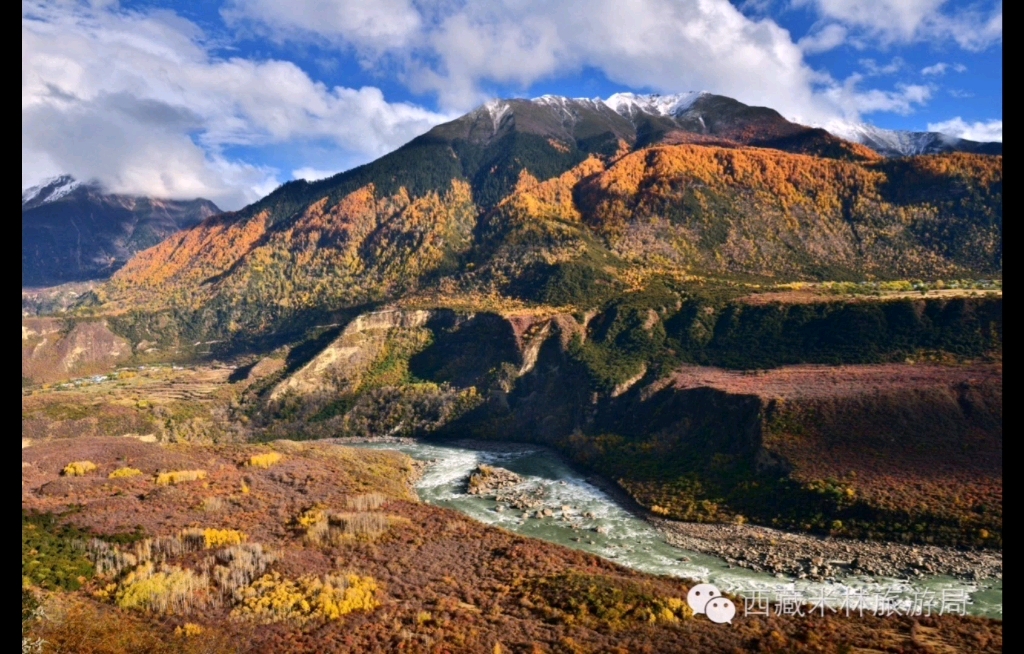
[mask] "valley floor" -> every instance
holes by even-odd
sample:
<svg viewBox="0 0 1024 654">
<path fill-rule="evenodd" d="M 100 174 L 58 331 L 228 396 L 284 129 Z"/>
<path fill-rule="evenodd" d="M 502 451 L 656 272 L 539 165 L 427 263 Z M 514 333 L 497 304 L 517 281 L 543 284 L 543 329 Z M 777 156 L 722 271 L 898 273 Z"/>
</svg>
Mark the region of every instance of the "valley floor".
<svg viewBox="0 0 1024 654">
<path fill-rule="evenodd" d="M 882 652 L 1002 651 L 1002 621 L 966 616 L 744 616 L 729 627 L 689 615 L 680 603 L 693 582 L 640 573 L 597 556 L 487 526 L 453 511 L 419 502 L 411 485 L 423 468 L 402 454 L 351 449 L 326 442 L 247 444 L 244 414 L 236 402 L 247 382 L 233 383 L 231 366 L 137 368 L 66 384 L 23 388 L 23 631 L 29 639 L 42 639 L 44 652 L 317 652 L 321 651 L 504 652 L 831 652 L 843 647 Z M 719 556 L 736 565 L 814 579 L 841 572 L 882 575 L 951 574 L 965 578 L 1000 577 L 1000 551 L 965 552 L 947 548 L 822 539 L 743 525 L 690 524 L 659 519 L 637 507 L 674 545 Z M 301 607 L 302 588 L 354 574 L 361 601 L 339 594 L 339 613 Z M 672 380 L 677 385 L 710 374 L 718 385 L 741 385 L 757 377 L 697 368 Z M 811 372 L 796 369 L 761 375 L 785 395 L 788 381 Z M 871 371 L 847 367 L 813 374 L 848 376 L 845 386 Z M 254 559 L 244 575 L 233 567 L 243 545 Z M 899 375 L 937 375 L 932 368 L 905 366 Z M 175 590 L 173 579 L 199 579 L 190 591 Z M 971 374 L 1001 376 L 1001 369 L 981 368 Z M 81 547 L 95 536 L 106 544 Z"/>
<path fill-rule="evenodd" d="M 30 598 L 23 631 L 30 640 L 41 639 L 43 652 L 539 652 L 825 652 L 848 648 L 885 652 L 1002 651 L 1002 622 L 961 616 L 746 615 L 724 626 L 690 614 L 681 603 L 692 583 L 635 572 L 598 557 L 483 525 L 450 510 L 417 502 L 410 486 L 419 469 L 405 455 L 316 443 L 275 442 L 267 446 L 158 445 L 127 438 L 73 438 L 34 443 L 23 449 L 23 583 Z M 332 575 L 350 575 L 346 593 L 336 606 L 308 595 L 311 606 L 302 604 L 303 587 Z M 161 472 L 202 470 L 203 474 L 162 481 Z M 251 553 L 247 567 L 237 564 L 242 551 Z M 86 561 L 77 579 L 66 573 Z M 176 585 L 182 576 L 193 580 L 186 589 Z M 82 474 L 66 472 L 75 460 Z M 353 588 L 366 593 L 354 604 Z M 37 514 L 60 516 L 49 523 Z"/>
</svg>

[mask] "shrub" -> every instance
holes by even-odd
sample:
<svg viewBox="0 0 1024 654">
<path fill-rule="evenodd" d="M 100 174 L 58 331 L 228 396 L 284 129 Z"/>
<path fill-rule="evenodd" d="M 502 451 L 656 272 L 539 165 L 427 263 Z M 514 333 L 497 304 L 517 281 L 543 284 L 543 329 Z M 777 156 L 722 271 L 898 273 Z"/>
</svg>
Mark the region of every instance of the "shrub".
<svg viewBox="0 0 1024 654">
<path fill-rule="evenodd" d="M 250 619 L 265 624 L 289 620 L 302 624 L 316 620 L 334 620 L 354 611 L 372 611 L 380 605 L 376 597 L 378 586 L 373 578 L 350 574 L 344 577 L 331 575 L 320 577 L 307 575 L 295 580 L 283 579 L 277 572 L 261 577 L 241 592 L 241 604 L 232 611 L 232 616 Z"/>
<path fill-rule="evenodd" d="M 88 473 L 95 471 L 97 469 L 97 465 L 90 461 L 78 461 L 67 464 L 61 473 L 66 476 L 83 476 Z"/>
<path fill-rule="evenodd" d="M 533 580 L 529 585 L 533 593 L 534 604 L 549 618 L 568 624 L 576 623 L 593 626 L 602 625 L 621 627 L 627 622 L 639 621 L 646 622 L 674 622 L 692 617 L 692 610 L 682 598 L 661 596 L 645 583 L 603 575 L 593 575 L 571 572 Z"/>
<path fill-rule="evenodd" d="M 387 516 L 377 513 L 359 512 L 350 514 L 328 514 L 328 522 L 332 529 L 337 531 L 346 536 L 366 536 L 373 538 L 380 536 L 388 530 L 390 523 Z"/>
<path fill-rule="evenodd" d="M 138 476 L 143 474 L 141 470 L 129 467 L 123 467 L 111 472 L 108 476 L 109 479 L 127 478 Z"/>
<path fill-rule="evenodd" d="M 169 638 L 166 627 L 142 616 L 130 615 L 111 606 L 82 599 L 73 594 L 51 597 L 52 613 L 60 619 L 33 620 L 24 634 L 45 643 L 41 652 L 73 652 L 77 654 L 120 654 L 142 652 L 149 654 L 224 654 L 239 652 L 237 642 L 233 643 L 227 635 L 211 629 L 205 629 L 202 638 Z"/>
<path fill-rule="evenodd" d="M 387 497 L 384 494 L 376 492 L 346 497 L 346 508 L 350 510 L 363 511 L 375 510 L 384 506 L 387 501 Z"/>
<path fill-rule="evenodd" d="M 200 505 L 200 509 L 205 512 L 218 512 L 224 509 L 226 505 L 223 499 L 219 497 L 214 496 L 205 498 Z"/>
<path fill-rule="evenodd" d="M 141 565 L 127 575 L 116 594 L 116 604 L 123 609 L 175 614 L 188 614 L 195 610 L 206 607 L 209 602 L 207 594 L 209 583 L 206 575 L 198 575 L 191 570 L 172 566 L 166 566 L 156 572 L 151 561 Z"/>
<path fill-rule="evenodd" d="M 175 630 L 175 635 L 180 637 L 191 638 L 202 634 L 204 630 L 200 625 L 186 622 L 184 625 L 178 626 Z"/>
<path fill-rule="evenodd" d="M 242 599 L 240 591 L 249 586 L 258 578 L 262 576 L 269 564 L 277 560 L 277 555 L 271 551 L 265 551 L 260 543 L 247 543 L 226 548 L 217 552 L 214 557 L 215 563 L 212 568 L 213 578 L 224 594 L 238 601 Z"/>
<path fill-rule="evenodd" d="M 371 512 L 337 513 L 316 510 L 303 514 L 298 521 L 300 525 L 306 522 L 306 540 L 316 545 L 335 545 L 354 540 L 374 541 L 387 533 L 392 524 L 401 518 Z"/>
<path fill-rule="evenodd" d="M 240 531 L 227 529 L 222 530 L 212 529 L 204 529 L 205 544 L 207 548 L 213 548 L 228 545 L 236 545 L 240 544 L 246 540 L 246 535 Z"/>
<path fill-rule="evenodd" d="M 222 530 L 210 528 L 192 528 L 181 531 L 180 537 L 186 551 L 193 551 L 242 544 L 247 538 L 246 534 L 236 530 L 226 529 Z"/>
<path fill-rule="evenodd" d="M 266 469 L 282 460 L 282 455 L 277 452 L 268 452 L 268 453 L 252 455 L 246 465 L 252 467 L 256 467 Z"/>
<path fill-rule="evenodd" d="M 157 485 L 171 485 L 189 481 L 193 481 L 206 478 L 207 474 L 205 470 L 185 470 L 183 471 L 174 471 L 158 474 L 156 481 Z"/>
<path fill-rule="evenodd" d="M 302 529 L 308 530 L 311 527 L 325 520 L 325 513 L 321 506 L 315 506 L 298 515 L 295 520 L 295 524 Z"/>
<path fill-rule="evenodd" d="M 77 527 L 60 525 L 53 514 L 34 514 L 23 511 L 22 518 L 22 568 L 23 582 L 49 590 L 78 590 L 83 580 L 93 577 L 94 567 L 80 549 L 75 546 L 75 542 L 88 535 Z"/>
</svg>

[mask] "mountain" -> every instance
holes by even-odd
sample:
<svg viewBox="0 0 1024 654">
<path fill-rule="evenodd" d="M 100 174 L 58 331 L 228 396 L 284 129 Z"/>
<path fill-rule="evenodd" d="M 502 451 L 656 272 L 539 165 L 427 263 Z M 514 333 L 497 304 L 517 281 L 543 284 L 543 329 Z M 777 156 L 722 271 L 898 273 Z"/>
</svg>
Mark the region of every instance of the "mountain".
<svg viewBox="0 0 1024 654">
<path fill-rule="evenodd" d="M 828 131 L 843 139 L 864 145 L 887 157 L 894 157 L 955 152 L 964 152 L 994 155 L 1002 155 L 1002 142 L 978 142 L 936 132 L 923 132 L 888 130 L 865 124 L 835 121 L 825 125 Z"/>
<path fill-rule="evenodd" d="M 444 289 L 462 296 L 483 294 L 519 302 L 587 308 L 652 276 L 760 279 L 772 283 L 800 280 L 926 279 L 1001 275 L 1001 157 L 960 154 L 885 160 L 866 148 L 785 120 L 775 111 L 708 94 L 669 97 L 615 96 L 607 102 L 550 97 L 492 102 L 434 129 L 374 162 L 321 181 L 292 181 L 249 207 L 213 217 L 135 256 L 96 296 L 103 309 L 139 313 L 174 312 L 173 326 L 193 341 L 271 334 L 315 321 L 349 307 Z"/>
<path fill-rule="evenodd" d="M 152 246 L 174 233 L 197 225 L 204 219 L 221 211 L 216 205 L 205 199 L 181 201 L 105 193 L 99 185 L 80 182 L 66 174 L 24 191 L 22 197 L 23 287 L 53 286 L 64 283 L 107 278 L 137 252 Z"/>
<path fill-rule="evenodd" d="M 215 419 L 253 440 L 389 435 L 530 441 L 549 445 L 615 482 L 655 514 L 689 520 L 745 522 L 842 536 L 971 547 L 1001 547 L 1002 157 L 962 152 L 887 158 L 859 144 L 787 120 L 774 111 L 706 93 L 675 96 L 617 96 L 605 101 L 552 97 L 491 102 L 368 164 L 318 182 L 293 181 L 242 210 L 214 215 L 139 253 L 62 317 L 29 317 L 23 325 L 23 360 L 49 370 L 23 374 L 26 388 L 102 366 L 230 361 L 226 382 L 193 394 L 166 387 L 159 394 L 185 404 L 160 410 L 140 402 L 118 403 L 115 421 L 61 407 L 46 414 L 83 417 L 59 426 L 218 441 Z"/>
</svg>

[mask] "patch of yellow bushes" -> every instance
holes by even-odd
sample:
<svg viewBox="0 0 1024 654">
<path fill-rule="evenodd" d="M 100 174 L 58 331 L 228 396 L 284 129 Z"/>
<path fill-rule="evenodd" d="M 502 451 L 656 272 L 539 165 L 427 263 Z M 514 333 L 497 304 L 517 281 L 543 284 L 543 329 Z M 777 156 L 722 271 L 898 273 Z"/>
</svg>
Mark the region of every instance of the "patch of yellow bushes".
<svg viewBox="0 0 1024 654">
<path fill-rule="evenodd" d="M 111 472 L 108 476 L 109 479 L 127 478 L 138 476 L 143 474 L 141 470 L 129 467 L 123 467 Z"/>
<path fill-rule="evenodd" d="M 375 596 L 379 586 L 373 578 L 350 574 L 344 577 L 331 575 L 321 577 L 306 575 L 293 580 L 283 578 L 275 572 L 263 576 L 241 591 L 241 604 L 231 611 L 233 616 L 249 619 L 266 624 L 288 620 L 303 623 L 319 619 L 334 620 L 354 611 L 371 611 L 381 605 Z"/>
<path fill-rule="evenodd" d="M 193 623 L 185 623 L 185 624 L 177 627 L 174 632 L 176 636 L 190 638 L 203 634 L 203 629 L 200 625 Z"/>
<path fill-rule="evenodd" d="M 266 469 L 279 462 L 282 460 L 282 455 L 277 452 L 268 452 L 268 453 L 252 455 L 246 465 L 252 467 L 256 467 Z"/>
<path fill-rule="evenodd" d="M 193 481 L 207 478 L 207 473 L 203 470 L 185 470 L 183 471 L 174 471 L 158 474 L 156 481 L 157 485 L 171 485 L 189 481 Z"/>
<path fill-rule="evenodd" d="M 66 476 L 83 476 L 97 469 L 97 465 L 90 461 L 78 461 L 67 464 L 61 473 Z"/>
<path fill-rule="evenodd" d="M 149 611 L 159 613 L 186 614 L 206 606 L 207 602 L 208 578 L 204 575 L 198 575 L 191 570 L 173 566 L 164 566 L 157 572 L 152 562 L 146 562 L 128 574 L 117 591 L 115 602 L 121 608 L 129 610 Z"/>
<path fill-rule="evenodd" d="M 209 528 L 204 530 L 205 545 L 207 549 L 242 544 L 247 538 L 245 533 L 236 530 L 228 529 L 221 530 Z"/>
</svg>

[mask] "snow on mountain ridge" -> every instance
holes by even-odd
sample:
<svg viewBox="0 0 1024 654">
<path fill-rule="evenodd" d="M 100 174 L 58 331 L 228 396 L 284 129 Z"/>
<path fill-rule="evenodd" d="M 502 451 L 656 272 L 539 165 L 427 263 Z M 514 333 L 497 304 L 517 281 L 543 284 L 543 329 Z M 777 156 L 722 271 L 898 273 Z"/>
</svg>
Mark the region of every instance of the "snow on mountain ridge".
<svg viewBox="0 0 1024 654">
<path fill-rule="evenodd" d="M 937 132 L 921 132 L 890 130 L 863 123 L 856 123 L 834 120 L 821 125 L 824 129 L 841 138 L 868 146 L 886 155 L 908 156 L 932 153 L 942 151 L 943 147 L 955 147 L 965 139 L 956 136 Z"/>
<path fill-rule="evenodd" d="M 678 118 L 693 106 L 700 98 L 711 94 L 705 91 L 692 91 L 683 93 L 664 95 L 654 94 L 616 93 L 606 98 L 571 98 L 562 96 L 548 95 L 532 98 L 531 102 L 559 110 L 570 120 L 575 120 L 577 108 L 610 109 L 633 123 L 638 115 L 647 115 Z M 953 135 L 935 132 L 921 132 L 889 130 L 862 123 L 833 120 L 822 123 L 814 121 L 805 124 L 814 127 L 820 127 L 840 138 L 865 145 L 886 156 L 907 156 L 938 153 L 961 148 L 965 143 L 964 139 Z M 698 120 L 703 124 L 703 116 L 696 116 Z"/>
<path fill-rule="evenodd" d="M 677 116 L 691 107 L 700 98 L 708 93 L 704 91 L 692 91 L 683 93 L 664 95 L 653 94 L 649 95 L 640 95 L 632 93 L 617 93 L 604 100 L 605 104 L 621 115 L 628 117 L 634 113 L 640 112 L 664 116 Z"/>
<path fill-rule="evenodd" d="M 491 118 L 494 131 L 497 132 L 502 118 L 509 112 L 511 108 L 508 102 L 500 99 L 496 99 L 486 102 L 481 109 L 487 112 Z"/>
<path fill-rule="evenodd" d="M 83 184 L 69 175 L 61 175 L 46 180 L 39 184 L 23 191 L 22 200 L 23 207 L 32 202 L 42 204 L 57 201 Z"/>
<path fill-rule="evenodd" d="M 593 109 L 606 107 L 627 118 L 638 113 L 644 113 L 663 116 L 677 116 L 687 110 L 701 97 L 709 94 L 704 91 L 696 91 L 666 95 L 654 94 L 616 93 L 605 99 L 597 97 L 593 98 L 570 98 L 565 96 L 545 95 L 531 99 L 532 102 L 566 110 L 570 104 L 581 104 Z"/>
</svg>

